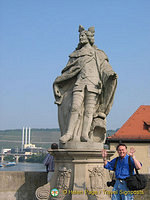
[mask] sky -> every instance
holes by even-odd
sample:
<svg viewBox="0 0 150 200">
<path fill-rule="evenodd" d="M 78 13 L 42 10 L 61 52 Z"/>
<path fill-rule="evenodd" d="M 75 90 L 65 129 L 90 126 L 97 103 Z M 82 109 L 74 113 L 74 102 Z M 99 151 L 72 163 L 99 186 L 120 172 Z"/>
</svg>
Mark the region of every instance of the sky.
<svg viewBox="0 0 150 200">
<path fill-rule="evenodd" d="M 52 86 L 55 78 L 61 74 L 61 70 L 65 67 L 68 61 L 68 57 L 74 50 L 77 46 L 79 37 L 78 30 L 79 24 L 83 25 L 86 30 L 91 26 L 95 26 L 95 44 L 107 54 L 110 63 L 114 70 L 118 75 L 118 83 L 113 106 L 107 118 L 107 129 L 115 129 L 120 128 L 133 113 L 137 110 L 140 105 L 150 105 L 150 11 L 150 0 L 92 0 L 75 0 L 77 1 L 64 0 L 0 0 L 0 97 L 0 130 L 11 129 L 19 129 L 25 126 L 33 128 L 58 128 L 57 106 L 54 102 L 54 98 Z"/>
</svg>

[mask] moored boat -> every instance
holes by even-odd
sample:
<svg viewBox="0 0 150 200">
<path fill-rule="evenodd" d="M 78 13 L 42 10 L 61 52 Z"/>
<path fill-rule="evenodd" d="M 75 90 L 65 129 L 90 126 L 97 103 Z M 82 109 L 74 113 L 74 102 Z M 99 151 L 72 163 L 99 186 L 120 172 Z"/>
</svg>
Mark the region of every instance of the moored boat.
<svg viewBox="0 0 150 200">
<path fill-rule="evenodd" d="M 3 166 L 6 167 L 15 166 L 16 164 L 16 162 L 7 162 L 9 163 L 4 163 Z"/>
</svg>

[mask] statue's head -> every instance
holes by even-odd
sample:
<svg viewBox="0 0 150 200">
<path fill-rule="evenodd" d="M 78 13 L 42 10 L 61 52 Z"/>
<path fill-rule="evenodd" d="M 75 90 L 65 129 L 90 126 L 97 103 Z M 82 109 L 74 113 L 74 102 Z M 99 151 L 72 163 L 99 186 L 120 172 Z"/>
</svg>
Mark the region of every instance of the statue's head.
<svg viewBox="0 0 150 200">
<path fill-rule="evenodd" d="M 85 30 L 83 26 L 81 25 L 79 25 L 79 33 L 80 33 L 79 37 L 80 43 L 85 42 L 86 42 L 87 42 L 87 40 L 88 38 L 88 41 L 91 45 L 93 45 L 95 41 L 94 36 L 95 32 L 95 28 L 93 27 L 88 28 L 88 30 Z M 87 37 L 86 41 L 85 40 L 85 37 L 86 39 Z M 84 37 L 84 41 L 83 40 Z"/>
<path fill-rule="evenodd" d="M 79 43 L 82 45 L 89 43 L 89 41 L 87 36 L 87 32 L 82 25 L 79 25 Z"/>
<path fill-rule="evenodd" d="M 89 29 L 88 27 L 87 36 L 91 45 L 93 45 L 95 41 L 94 36 L 95 32 L 95 28 L 94 27 L 90 27 Z"/>
</svg>

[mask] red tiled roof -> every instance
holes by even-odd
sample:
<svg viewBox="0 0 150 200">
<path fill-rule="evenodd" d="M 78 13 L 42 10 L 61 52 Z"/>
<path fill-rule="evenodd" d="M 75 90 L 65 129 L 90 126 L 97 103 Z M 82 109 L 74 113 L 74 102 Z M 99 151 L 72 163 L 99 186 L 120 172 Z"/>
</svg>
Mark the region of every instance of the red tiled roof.
<svg viewBox="0 0 150 200">
<path fill-rule="evenodd" d="M 141 105 L 136 111 L 124 124 L 115 134 L 107 138 L 110 140 L 126 140 L 124 139 L 131 140 L 150 140 L 150 120 L 150 105 Z"/>
</svg>

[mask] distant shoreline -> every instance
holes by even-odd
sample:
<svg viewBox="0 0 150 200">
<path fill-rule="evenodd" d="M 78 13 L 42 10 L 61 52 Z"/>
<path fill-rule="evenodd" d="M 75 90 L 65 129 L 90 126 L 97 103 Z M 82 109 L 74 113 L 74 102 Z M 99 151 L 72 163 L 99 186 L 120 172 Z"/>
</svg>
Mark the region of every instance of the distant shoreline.
<svg viewBox="0 0 150 200">
<path fill-rule="evenodd" d="M 60 129 L 58 128 L 32 128 L 32 130 L 45 130 L 56 131 L 60 131 Z M 18 131 L 19 130 L 19 131 L 23 129 L 19 129 L 20 128 L 16 129 L 1 129 L 0 132 L 3 131 Z"/>
</svg>

